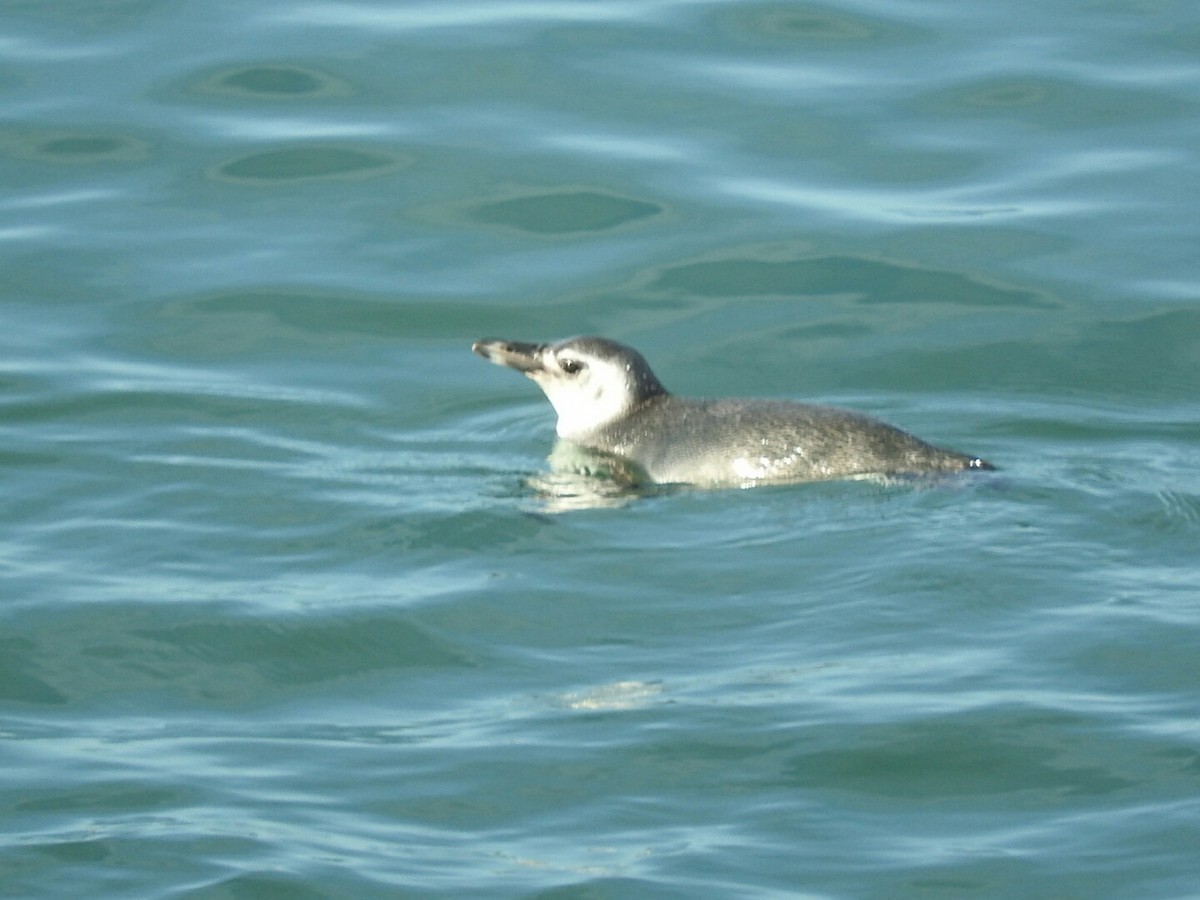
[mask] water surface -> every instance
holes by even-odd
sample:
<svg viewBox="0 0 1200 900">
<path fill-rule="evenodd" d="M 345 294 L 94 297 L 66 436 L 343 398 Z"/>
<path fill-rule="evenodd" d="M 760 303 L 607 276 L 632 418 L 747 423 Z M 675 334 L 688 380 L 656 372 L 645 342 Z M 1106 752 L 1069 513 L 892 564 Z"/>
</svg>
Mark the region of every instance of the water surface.
<svg viewBox="0 0 1200 900">
<path fill-rule="evenodd" d="M 0 534 L 1 885 L 15 897 L 1185 897 L 1200 879 L 1198 682 L 1200 489 L 1198 179 L 1200 21 L 1186 2 L 950 3 L 580 2 L 172 4 L 112 1 L 8 4 L 0 58 L 0 393 L 5 502 Z M 606 508 L 554 511 L 536 494 L 553 438 L 553 413 L 534 385 L 473 358 L 469 343 L 486 335 L 538 340 L 599 332 L 640 348 L 669 388 L 685 394 L 772 396 L 849 405 L 998 464 L 999 478 L 927 489 L 848 482 L 713 492 L 670 490 Z"/>
</svg>

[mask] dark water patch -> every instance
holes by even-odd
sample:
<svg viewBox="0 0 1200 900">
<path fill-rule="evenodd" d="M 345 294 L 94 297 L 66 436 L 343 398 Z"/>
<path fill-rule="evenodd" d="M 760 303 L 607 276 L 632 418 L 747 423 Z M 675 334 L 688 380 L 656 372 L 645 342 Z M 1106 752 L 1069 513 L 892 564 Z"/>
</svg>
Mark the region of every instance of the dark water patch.
<svg viewBox="0 0 1200 900">
<path fill-rule="evenodd" d="M 1161 91 L 1136 88 L 1122 88 L 1044 77 L 1008 77 L 957 85 L 947 90 L 929 93 L 913 102 L 919 112 L 940 116 L 972 116 L 1014 118 L 1036 123 L 1053 130 L 1126 125 L 1136 122 L 1174 118 L 1190 113 L 1192 106 Z"/>
<path fill-rule="evenodd" d="M 1200 311 L 1180 309 L 1132 320 L 1053 327 L 1034 337 L 986 342 L 967 349 L 946 350 L 917 348 L 861 361 L 860 373 L 873 378 L 892 377 L 911 387 L 935 388 L 968 377 L 975 383 L 986 383 L 991 390 L 1009 389 L 1054 394 L 1092 395 L 1114 403 L 1124 399 L 1153 397 L 1163 400 L 1195 400 L 1196 374 L 1200 369 Z M 1170 425 L 1171 440 L 1178 440 L 1178 426 Z M 1155 429 L 1153 423 L 1143 423 L 1149 434 Z"/>
<path fill-rule="evenodd" d="M 1195 605 L 1195 588 L 1192 573 L 1178 569 L 1167 578 L 1155 574 L 1169 569 L 1146 566 L 1130 578 L 1113 577 L 1114 573 L 1096 572 L 1094 591 L 1098 600 L 1070 611 L 1072 623 L 1084 616 L 1090 625 L 1087 634 L 1081 638 L 1058 629 L 1047 629 L 1045 653 L 1058 657 L 1068 657 L 1073 670 L 1103 684 L 1118 685 L 1127 696 L 1154 696 L 1186 717 L 1194 706 L 1196 659 L 1195 633 L 1198 620 Z M 1192 791 L 1200 789 L 1200 768 L 1196 764 L 1195 748 L 1190 746 L 1182 764 L 1177 760 L 1169 765 L 1192 783 Z M 1139 660 L 1136 668 L 1129 665 L 1130 659 Z"/>
<path fill-rule="evenodd" d="M 45 684 L 42 694 L 57 705 L 115 696 L 173 695 L 206 705 L 253 705 L 271 702 L 293 691 L 383 673 L 460 669 L 474 665 L 473 659 L 402 615 L 350 614 L 333 619 L 322 617 L 247 617 L 194 610 L 180 614 L 166 609 L 115 603 L 97 609 L 79 608 L 64 610 L 34 630 L 27 640 L 36 646 L 18 654 L 19 670 L 32 668 L 36 659 L 53 660 L 53 672 L 32 669 Z"/>
<path fill-rule="evenodd" d="M 769 297 L 781 299 L 811 299 L 819 297 L 845 297 L 865 305 L 903 304 L 907 305 L 938 304 L 972 307 L 1021 308 L 1047 308 L 1054 305 L 1040 292 L 988 282 L 962 273 L 857 256 L 814 256 L 789 259 L 760 259 L 749 257 L 729 257 L 717 260 L 689 262 L 663 268 L 647 283 L 646 293 L 690 297 Z"/>
<path fill-rule="evenodd" d="M 122 146 L 122 142 L 113 138 L 97 137 L 65 137 L 44 142 L 39 146 L 39 150 L 42 155 L 77 157 L 84 156 L 107 156 L 111 154 Z"/>
<path fill-rule="evenodd" d="M 31 849 L 46 855 L 58 862 L 66 864 L 79 863 L 101 863 L 110 857 L 113 851 L 109 842 L 102 840 L 87 840 L 83 841 L 67 841 L 59 843 L 45 843 L 38 845 L 33 845 Z"/>
<path fill-rule="evenodd" d="M 21 638 L 2 638 L 0 642 L 0 700 L 19 704 L 58 705 L 66 702 L 66 697 L 36 673 L 40 667 L 34 642 Z"/>
<path fill-rule="evenodd" d="M 902 259 L 913 258 L 953 263 L 953 261 L 987 259 L 992 266 L 999 262 L 1013 260 L 1022 261 L 1040 256 L 1071 252 L 1078 246 L 1076 241 L 1042 230 L 994 225 L 984 229 L 965 229 L 958 226 L 924 226 L 915 224 L 880 240 L 880 255 L 886 259 Z"/>
<path fill-rule="evenodd" d="M 89 339 L 97 322 L 111 307 L 97 302 L 98 298 L 113 303 L 137 293 L 115 279 L 98 294 L 97 284 L 117 263 L 112 249 L 83 245 L 65 249 L 53 240 L 31 246 L 23 252 L 12 252 L 5 261 L 3 275 L 7 302 L 24 304 L 22 329 L 18 336 L 27 340 L 46 339 L 52 334 L 56 343 L 74 345 L 78 339 Z M 69 315 L 57 310 L 70 309 Z"/>
<path fill-rule="evenodd" d="M 612 230 L 662 213 L 665 209 L 659 204 L 591 190 L 538 193 L 480 204 L 469 209 L 466 216 L 479 223 L 505 227 L 541 236 L 568 235 Z"/>
<path fill-rule="evenodd" d="M 220 165 L 211 174 L 219 180 L 250 184 L 269 185 L 332 179 L 352 179 L 372 177 L 401 167 L 408 161 L 400 156 L 375 150 L 367 150 L 329 145 L 311 145 L 279 149 L 250 154 Z"/>
<path fill-rule="evenodd" d="M 975 182 L 985 162 L 985 155 L 969 149 L 958 148 L 947 151 L 933 151 L 899 146 L 889 141 L 880 141 L 864 136 L 856 146 L 860 155 L 846 160 L 857 172 L 857 178 L 876 183 L 898 185 L 902 191 L 913 191 L 919 182 L 929 182 L 936 190 L 948 182 L 960 180 Z"/>
<path fill-rule="evenodd" d="M 228 667 L 246 671 L 280 685 L 313 683 L 381 670 L 462 666 L 469 662 L 468 657 L 449 648 L 416 625 L 398 618 L 369 616 L 335 621 L 227 621 L 193 622 L 154 628 L 131 630 L 128 635 L 147 650 L 145 660 L 175 658 L 180 667 L 213 667 L 212 675 L 220 678 Z"/>
<path fill-rule="evenodd" d="M 380 297 L 351 296 L 307 288 L 270 287 L 217 293 L 169 300 L 157 306 L 151 314 L 152 331 L 144 337 L 148 347 L 157 352 L 193 359 L 221 359 L 243 356 L 254 357 L 269 349 L 278 352 L 287 350 L 324 355 L 344 353 L 348 342 L 384 339 L 402 334 L 413 325 L 412 309 L 405 304 L 392 304 Z"/>
<path fill-rule="evenodd" d="M 314 67 L 288 64 L 258 64 L 222 70 L 203 79 L 196 89 L 203 93 L 227 95 L 231 97 L 270 100 L 306 100 L 345 96 L 354 92 L 347 82 Z"/>
<path fill-rule="evenodd" d="M 399 300 L 392 296 L 324 291 L 315 288 L 282 286 L 250 288 L 161 301 L 148 310 L 139 311 L 140 343 L 153 351 L 191 359 L 219 359 L 296 350 L 323 357 L 343 355 L 349 347 L 414 338 L 448 338 L 461 340 L 469 362 L 469 342 L 488 333 L 522 336 L 553 336 L 557 333 L 545 317 L 578 328 L 578 312 L 549 306 L 543 311 L 528 302 L 515 307 L 502 302 L 479 303 L 444 297 Z"/>
<path fill-rule="evenodd" d="M 729 11 L 718 13 L 720 24 L 735 37 L 756 42 L 796 46 L 811 50 L 824 46 L 840 50 L 859 45 L 876 48 L 880 46 L 910 42 L 926 34 L 922 30 L 891 20 L 849 13 L 825 5 L 809 3 L 742 3 Z"/>
<path fill-rule="evenodd" d="M 57 465 L 67 460 L 67 455 L 48 452 L 12 450 L 0 450 L 0 469 L 8 469 L 27 466 L 34 468 Z"/>
<path fill-rule="evenodd" d="M 1107 796 L 1134 786 L 1137 781 L 1115 770 L 1108 759 L 1091 758 L 1085 749 L 1076 749 L 1063 736 L 1070 730 L 1061 716 L 1033 712 L 1004 714 L 995 712 L 987 716 L 959 716 L 951 720 L 913 721 L 898 725 L 881 726 L 874 732 L 852 737 L 846 733 L 836 749 L 804 751 L 789 764 L 793 778 L 807 786 L 827 790 L 840 790 L 878 797 L 920 798 L 925 802 L 984 797 L 1021 805 L 1041 805 L 1055 798 Z M 971 718 L 978 718 L 978 727 L 968 727 Z"/>
<path fill-rule="evenodd" d="M 857 322 L 846 322 L 832 321 L 786 329 L 779 334 L 780 338 L 787 341 L 795 341 L 804 342 L 834 339 L 840 340 L 864 337 L 872 333 L 870 326 Z"/>
<path fill-rule="evenodd" d="M 45 372 L 14 371 L 0 373 L 0 411 L 13 407 L 24 405 L 52 395 L 60 388 L 52 374 Z"/>
<path fill-rule="evenodd" d="M 1089 362 L 1086 367 L 1095 371 L 1095 377 L 1119 385 L 1122 390 L 1160 391 L 1168 396 L 1195 397 L 1200 378 L 1200 309 L 1191 308 L 1160 312 L 1136 319 L 1116 322 L 1100 322 L 1094 328 L 1094 334 L 1081 343 L 1080 352 Z"/>
<path fill-rule="evenodd" d="M 1180 51 L 1186 55 L 1189 60 L 1200 57 L 1200 24 L 1192 21 L 1174 23 L 1167 29 L 1160 32 L 1155 36 L 1157 41 L 1165 48 Z"/>
<path fill-rule="evenodd" d="M 0 152 L 17 158 L 64 165 L 76 165 L 141 162 L 150 157 L 149 144 L 141 139 L 113 132 L 66 129 L 34 129 L 26 130 L 10 127 L 0 131 Z"/>
<path fill-rule="evenodd" d="M 859 372 L 865 383 L 877 383 L 882 379 L 909 389 L 931 390 L 944 389 L 947 384 L 974 384 L 992 391 L 1001 391 L 1005 389 L 1038 390 L 1053 385 L 1060 390 L 1064 387 L 1063 378 L 1072 376 L 1073 367 L 1063 362 L 1058 353 L 1035 347 L 1024 341 L 1006 341 L 987 345 L 943 351 L 919 349 L 889 354 L 884 359 L 864 360 Z"/>
<path fill-rule="evenodd" d="M 187 889 L 173 895 L 180 900 L 271 900 L 335 900 L 340 896 L 347 896 L 339 890 L 329 891 L 311 887 L 308 877 L 288 877 L 268 871 L 243 873 L 216 879 L 202 887 Z M 350 887 L 352 893 L 363 892 L 358 896 L 371 896 L 382 890 L 382 886 L 365 883 L 356 878 L 354 886 L 344 885 L 342 889 Z M 329 883 L 339 879 L 327 877 L 323 883 Z"/>
<path fill-rule="evenodd" d="M 161 9 L 157 0 L 96 0 L 92 2 L 67 3 L 48 5 L 37 0 L 5 0 L 5 11 L 11 14 L 18 14 L 29 19 L 49 18 L 55 26 L 61 27 L 65 21 L 75 28 L 85 30 L 108 31 L 139 25 L 152 13 Z"/>
<path fill-rule="evenodd" d="M 996 434 L 1022 435 L 1042 442 L 1063 443 L 1111 444 L 1135 438 L 1142 439 L 1164 446 L 1180 446 L 1193 442 L 1200 443 L 1200 422 L 1181 422 L 1145 419 L 1132 414 L 1130 409 L 1103 398 L 1102 402 L 1091 407 L 1058 401 L 1046 408 L 1043 414 L 1027 413 L 1011 407 L 1003 420 L 994 421 L 989 430 Z"/>
<path fill-rule="evenodd" d="M 515 553 L 536 548 L 546 532 L 548 521 L 535 515 L 526 515 L 514 519 L 509 508 L 511 501 L 505 501 L 497 510 L 484 512 L 473 510 L 454 515 L 420 516 L 420 529 L 415 529 L 403 549 L 410 551 L 438 550 L 453 555 L 485 549 L 502 553 Z M 514 473 L 513 486 L 514 500 L 521 495 L 516 492 L 520 485 L 520 473 Z"/>
<path fill-rule="evenodd" d="M 185 792 L 154 787 L 135 781 L 105 781 L 100 783 L 63 785 L 50 788 L 44 787 L 38 795 L 13 804 L 17 810 L 27 813 L 68 812 L 116 813 L 134 810 L 145 812 L 151 810 L 165 809 L 177 805 L 185 799 Z"/>
</svg>

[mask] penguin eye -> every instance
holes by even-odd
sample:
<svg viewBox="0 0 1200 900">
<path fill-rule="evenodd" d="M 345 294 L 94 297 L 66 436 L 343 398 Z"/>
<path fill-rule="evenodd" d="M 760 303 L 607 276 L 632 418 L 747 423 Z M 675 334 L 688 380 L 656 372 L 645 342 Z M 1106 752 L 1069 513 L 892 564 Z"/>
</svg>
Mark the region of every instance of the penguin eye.
<svg viewBox="0 0 1200 900">
<path fill-rule="evenodd" d="M 574 359 L 567 358 L 560 361 L 560 368 L 566 373 L 572 375 L 576 374 L 584 368 L 584 364 Z"/>
</svg>

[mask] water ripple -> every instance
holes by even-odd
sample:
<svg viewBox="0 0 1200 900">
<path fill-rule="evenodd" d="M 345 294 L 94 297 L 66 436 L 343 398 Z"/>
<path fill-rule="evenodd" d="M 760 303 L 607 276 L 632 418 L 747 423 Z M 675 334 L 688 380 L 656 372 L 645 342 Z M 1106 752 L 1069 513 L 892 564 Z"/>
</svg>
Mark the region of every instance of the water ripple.
<svg viewBox="0 0 1200 900">
<path fill-rule="evenodd" d="M 989 191 L 980 186 L 962 187 L 931 191 L 870 190 L 742 177 L 725 178 L 715 177 L 710 180 L 713 189 L 736 198 L 820 211 L 835 217 L 887 223 L 925 223 L 998 222 L 1069 216 L 1085 212 L 1096 212 L 1102 205 L 1094 200 L 1020 199 L 1009 192 L 997 192 L 997 200 L 967 199 Z"/>
<path fill-rule="evenodd" d="M 192 117 L 191 124 L 217 139 L 231 139 L 239 141 L 276 141 L 306 139 L 394 138 L 413 133 L 413 129 L 394 122 L 388 123 L 380 121 L 369 122 L 358 119 L 341 121 L 327 116 L 300 117 L 290 116 L 265 117 L 260 114 L 206 114 Z"/>
<path fill-rule="evenodd" d="M 695 0 L 642 0 L 638 2 L 592 2 L 588 0 L 549 2 L 500 3 L 410 4 L 386 7 L 349 3 L 311 3 L 299 5 L 282 12 L 269 14 L 273 20 L 312 26 L 368 29 L 372 31 L 405 32 L 445 28 L 474 30 L 514 24 L 595 23 L 645 20 L 659 10 L 673 7 L 695 5 Z"/>
</svg>

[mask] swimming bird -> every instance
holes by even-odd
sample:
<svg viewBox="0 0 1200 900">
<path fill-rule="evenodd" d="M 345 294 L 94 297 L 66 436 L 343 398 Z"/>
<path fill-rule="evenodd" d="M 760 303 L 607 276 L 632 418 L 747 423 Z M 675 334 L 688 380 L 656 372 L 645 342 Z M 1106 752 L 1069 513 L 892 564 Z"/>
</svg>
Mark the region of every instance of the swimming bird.
<svg viewBox="0 0 1200 900">
<path fill-rule="evenodd" d="M 985 460 L 931 445 L 906 432 L 864 414 L 835 407 L 770 399 L 688 399 L 668 393 L 639 351 L 606 338 L 585 336 L 548 343 L 529 343 L 488 338 L 474 342 L 472 351 L 494 363 L 524 373 L 541 387 L 557 413 L 557 434 L 562 440 L 617 461 L 624 476 L 635 483 L 682 484 L 710 487 L 744 486 L 850 478 L 873 478 L 994 469 Z"/>
</svg>

